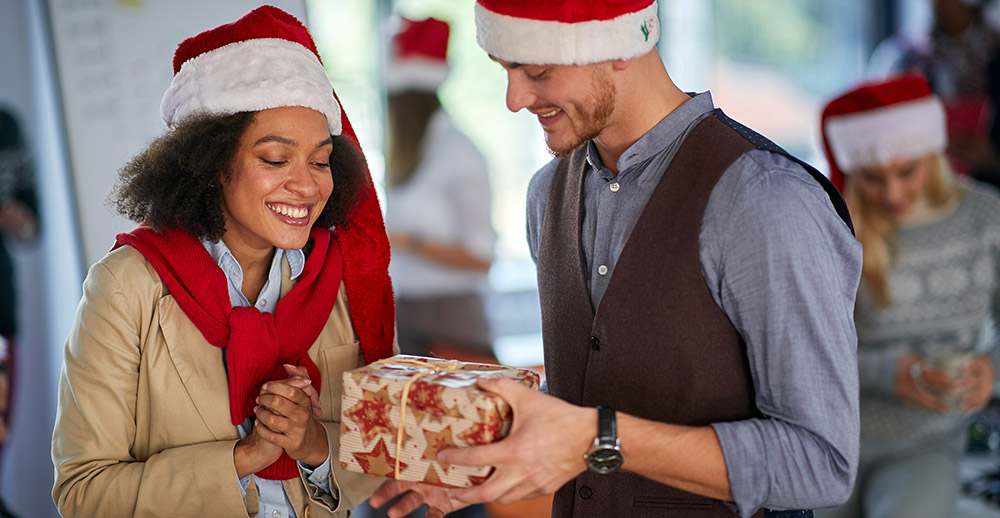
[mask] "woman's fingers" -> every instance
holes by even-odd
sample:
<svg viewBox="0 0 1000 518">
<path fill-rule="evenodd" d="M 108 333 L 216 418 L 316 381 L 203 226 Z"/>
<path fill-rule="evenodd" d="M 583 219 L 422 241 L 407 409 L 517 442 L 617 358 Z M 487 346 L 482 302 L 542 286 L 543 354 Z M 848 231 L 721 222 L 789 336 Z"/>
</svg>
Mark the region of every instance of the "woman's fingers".
<svg viewBox="0 0 1000 518">
<path fill-rule="evenodd" d="M 289 379 L 292 380 L 293 385 L 301 389 L 309 398 L 311 402 L 313 415 L 318 417 L 321 416 L 322 406 L 319 394 L 309 377 L 308 371 L 305 367 L 288 364 L 284 364 L 284 368 L 289 375 Z"/>
</svg>

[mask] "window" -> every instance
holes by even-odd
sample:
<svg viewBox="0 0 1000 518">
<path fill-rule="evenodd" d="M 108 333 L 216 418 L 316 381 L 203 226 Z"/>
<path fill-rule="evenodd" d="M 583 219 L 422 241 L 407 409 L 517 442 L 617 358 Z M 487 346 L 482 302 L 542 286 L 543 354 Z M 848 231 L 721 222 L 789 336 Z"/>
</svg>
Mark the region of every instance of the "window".
<svg viewBox="0 0 1000 518">
<path fill-rule="evenodd" d="M 819 143 L 819 115 L 825 102 L 860 78 L 873 44 L 870 36 L 877 14 L 872 2 L 860 0 L 814 0 L 807 2 L 792 0 L 715 0 L 699 3 L 666 0 L 661 4 L 661 18 L 664 28 L 659 47 L 668 70 L 679 87 L 687 91 L 711 90 L 716 104 L 729 115 L 766 136 L 793 154 L 823 170 L 825 162 Z"/>
<path fill-rule="evenodd" d="M 441 92 L 442 103 L 458 124 L 480 148 L 489 162 L 493 195 L 493 222 L 498 234 L 497 259 L 491 272 L 491 282 L 497 294 L 491 304 L 497 334 L 530 337 L 518 342 L 538 351 L 540 322 L 533 265 L 529 259 L 525 235 L 525 198 L 528 182 L 536 170 L 550 160 L 536 119 L 526 113 L 510 114 L 505 105 L 506 74 L 476 45 L 473 0 L 311 0 L 309 21 L 340 97 L 356 128 L 378 184 L 382 175 L 383 96 L 380 73 L 386 38 L 378 28 L 395 12 L 416 19 L 432 16 L 448 21 L 452 28 L 449 56 L 452 72 Z M 764 134 L 792 153 L 824 170 L 825 163 L 819 143 L 818 122 L 822 105 L 861 76 L 873 45 L 878 6 L 864 0 L 711 0 L 703 2 L 660 1 L 662 32 L 659 50 L 675 82 L 686 91 L 712 90 L 715 103 L 736 119 Z"/>
</svg>

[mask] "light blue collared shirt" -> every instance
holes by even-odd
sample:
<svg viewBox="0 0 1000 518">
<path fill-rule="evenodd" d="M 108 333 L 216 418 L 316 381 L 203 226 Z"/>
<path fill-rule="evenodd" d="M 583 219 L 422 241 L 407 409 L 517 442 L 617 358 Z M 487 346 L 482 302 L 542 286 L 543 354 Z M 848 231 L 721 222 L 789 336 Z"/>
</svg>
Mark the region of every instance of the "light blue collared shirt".
<svg viewBox="0 0 1000 518">
<path fill-rule="evenodd" d="M 852 311 L 861 271 L 861 246 L 834 210 L 824 189 L 799 165 L 781 154 L 753 149 L 736 160 L 715 184 L 703 214 L 698 253 L 703 278 L 715 301 L 737 329 L 745 343 L 755 390 L 755 402 L 763 418 L 712 424 L 723 449 L 732 495 L 741 516 L 748 517 L 758 508 L 795 509 L 832 506 L 849 495 L 857 468 L 859 425 L 857 342 Z M 687 134 L 715 108 L 710 94 L 702 92 L 669 114 L 619 156 L 617 176 L 602 164 L 593 142 L 588 142 L 588 165 L 584 181 L 581 238 L 588 286 L 595 309 L 603 296 L 619 257 L 643 208 Z M 553 160 L 534 176 L 528 190 L 528 238 L 532 256 L 536 260 L 545 207 L 557 161 Z"/>
<path fill-rule="evenodd" d="M 296 279 L 304 269 L 305 256 L 302 250 L 284 250 L 276 248 L 266 281 L 258 296 L 255 307 L 262 312 L 273 313 L 280 297 L 281 283 L 281 269 L 282 257 L 287 258 L 291 271 L 291 278 Z M 296 515 L 280 481 L 247 476 L 240 479 L 241 490 L 244 496 L 251 480 L 255 483 L 259 498 L 259 516 L 274 518 L 294 518 Z M 243 270 L 222 239 L 215 243 L 208 240 L 202 240 L 202 244 L 227 277 L 229 298 L 233 307 L 249 307 L 251 302 L 242 294 Z M 313 469 L 300 462 L 298 464 L 308 475 L 309 482 L 328 494 L 330 489 L 328 484 L 331 466 L 331 456 L 324 463 Z M 238 427 L 241 438 L 245 437 L 252 431 L 253 420 L 249 418 Z"/>
</svg>

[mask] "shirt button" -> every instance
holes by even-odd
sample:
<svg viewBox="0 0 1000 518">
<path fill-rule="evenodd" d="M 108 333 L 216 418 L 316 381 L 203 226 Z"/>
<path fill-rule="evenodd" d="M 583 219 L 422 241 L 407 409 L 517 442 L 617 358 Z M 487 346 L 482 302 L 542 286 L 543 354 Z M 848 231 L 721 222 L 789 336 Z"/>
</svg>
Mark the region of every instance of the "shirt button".
<svg viewBox="0 0 1000 518">
<path fill-rule="evenodd" d="M 613 192 L 618 192 L 620 188 L 620 184 L 617 182 L 612 182 L 609 187 L 612 193 Z"/>
<path fill-rule="evenodd" d="M 605 265 L 600 265 L 598 268 L 598 273 L 602 276 L 606 275 L 608 272 L 608 267 Z"/>
<path fill-rule="evenodd" d="M 582 486 L 579 490 L 579 496 L 583 499 L 588 499 L 593 495 L 593 491 L 587 486 Z"/>
<path fill-rule="evenodd" d="M 599 350 L 600 348 L 600 340 L 596 337 L 591 337 L 591 346 L 593 350 Z"/>
<path fill-rule="evenodd" d="M 281 513 L 277 510 L 273 510 L 271 514 L 273 518 L 281 518 Z"/>
<path fill-rule="evenodd" d="M 266 299 L 261 299 L 258 303 L 257 305 L 261 307 L 262 307 L 266 306 L 267 302 Z"/>
</svg>

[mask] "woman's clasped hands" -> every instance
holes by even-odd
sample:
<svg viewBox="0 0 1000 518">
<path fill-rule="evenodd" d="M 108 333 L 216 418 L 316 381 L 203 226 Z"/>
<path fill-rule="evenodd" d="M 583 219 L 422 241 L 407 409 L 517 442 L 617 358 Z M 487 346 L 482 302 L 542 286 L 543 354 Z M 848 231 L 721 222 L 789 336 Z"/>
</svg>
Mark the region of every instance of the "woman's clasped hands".
<svg viewBox="0 0 1000 518">
<path fill-rule="evenodd" d="M 318 392 L 312 384 L 305 367 L 285 364 L 284 367 L 289 376 L 285 379 L 267 382 L 261 388 L 254 410 L 256 418 L 251 433 L 237 443 L 234 454 L 237 472 L 240 478 L 256 472 L 273 463 L 285 452 L 291 458 L 310 466 L 319 466 L 329 457 L 329 447 L 324 427 L 315 419 L 321 415 L 321 404 Z"/>
</svg>

